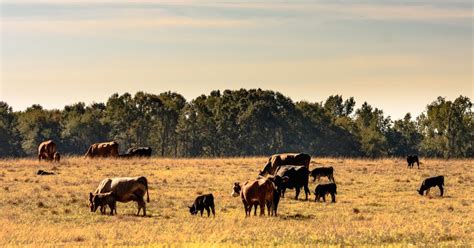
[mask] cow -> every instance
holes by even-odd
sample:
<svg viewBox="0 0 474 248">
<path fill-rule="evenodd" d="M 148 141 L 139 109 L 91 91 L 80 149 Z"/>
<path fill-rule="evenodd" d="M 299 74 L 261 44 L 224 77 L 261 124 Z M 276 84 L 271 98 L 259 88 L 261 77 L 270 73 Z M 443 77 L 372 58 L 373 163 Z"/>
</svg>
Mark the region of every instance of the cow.
<svg viewBox="0 0 474 248">
<path fill-rule="evenodd" d="M 417 155 L 408 155 L 407 158 L 407 162 L 408 166 L 406 167 L 410 168 L 414 168 L 413 167 L 416 161 L 418 168 L 419 170 L 419 159 Z"/>
<path fill-rule="evenodd" d="M 205 194 L 207 195 L 202 195 L 197 197 L 194 202 L 192 206 L 189 206 L 189 210 L 192 215 L 196 215 L 199 210 L 201 217 L 203 214 L 204 209 L 206 209 L 209 218 L 211 210 L 214 217 L 215 215 L 215 211 L 214 198 L 212 194 Z"/>
<path fill-rule="evenodd" d="M 110 141 L 112 142 L 97 143 L 90 145 L 85 155 L 85 157 L 93 158 L 96 157 L 118 157 L 118 143 L 114 141 Z"/>
<path fill-rule="evenodd" d="M 313 179 L 313 183 L 314 182 L 322 177 L 327 177 L 331 182 L 335 182 L 333 175 L 334 170 L 333 167 L 319 167 L 314 169 L 313 169 L 310 174 Z"/>
<path fill-rule="evenodd" d="M 281 195 L 281 197 L 285 197 L 284 196 L 286 189 L 295 189 L 296 193 L 295 195 L 295 199 L 299 199 L 298 198 L 301 188 L 304 188 L 305 194 L 305 200 L 308 200 L 308 196 L 310 193 L 308 186 L 308 181 L 309 173 L 308 169 L 304 166 L 280 166 L 277 170 L 273 180 L 275 184 L 277 190 Z"/>
<path fill-rule="evenodd" d="M 324 203 L 325 201 L 325 196 L 330 193 L 332 200 L 333 203 L 336 202 L 337 187 L 335 183 L 329 183 L 327 184 L 318 184 L 315 189 L 315 201 L 319 201 L 322 196 Z"/>
<path fill-rule="evenodd" d="M 56 145 L 52 140 L 48 140 L 41 143 L 38 148 L 38 160 L 40 161 L 43 159 L 49 161 L 53 161 L 54 155 L 54 154 L 56 151 Z"/>
<path fill-rule="evenodd" d="M 41 170 L 41 169 L 37 171 L 37 175 L 55 175 L 55 173 L 53 172 L 51 172 L 43 170 Z"/>
<path fill-rule="evenodd" d="M 241 196 L 242 201 L 246 215 L 246 217 L 251 215 L 251 210 L 253 205 L 255 208 L 254 215 L 256 215 L 257 206 L 260 206 L 260 216 L 265 215 L 265 206 L 267 206 L 268 214 L 271 215 L 271 210 L 273 210 L 273 206 L 274 196 L 275 187 L 272 181 L 266 178 L 263 178 L 258 180 L 252 181 L 247 181 L 242 185 L 238 182 L 234 183 L 233 189 L 232 196 L 235 197 Z"/>
<path fill-rule="evenodd" d="M 135 148 L 129 148 L 126 153 L 127 154 L 131 157 L 151 157 L 152 151 L 153 150 L 149 147 L 137 147 Z"/>
<path fill-rule="evenodd" d="M 93 204 L 90 205 L 91 209 L 91 212 L 96 212 L 97 208 L 101 207 L 100 208 L 100 210 L 101 214 L 105 214 L 106 210 L 106 205 L 108 205 L 110 209 L 110 215 L 117 214 L 116 205 L 116 196 L 115 194 L 112 190 L 111 192 L 94 194 L 90 193 L 90 197 L 91 201 Z"/>
<path fill-rule="evenodd" d="M 61 158 L 61 156 L 59 152 L 55 152 L 53 156 L 53 159 L 54 161 L 59 163 Z"/>
<path fill-rule="evenodd" d="M 260 173 L 261 176 L 264 176 L 268 174 L 273 175 L 278 167 L 286 165 L 297 165 L 304 166 L 308 169 L 309 169 L 310 159 L 311 161 L 311 156 L 307 154 L 301 153 L 287 153 L 283 154 L 277 154 L 273 155 L 269 158 L 267 163 L 264 168 Z"/>
<path fill-rule="evenodd" d="M 440 191 L 440 196 L 443 196 L 444 192 L 444 187 L 443 189 L 444 183 L 444 176 L 435 176 L 437 177 L 433 177 L 427 178 L 424 180 L 423 181 L 418 192 L 420 195 L 424 195 L 425 190 L 427 196 L 429 192 L 431 187 L 439 187 Z"/>
<path fill-rule="evenodd" d="M 137 215 L 139 215 L 141 209 L 143 209 L 143 216 L 146 216 L 146 206 L 145 202 L 143 198 L 146 192 L 147 196 L 147 202 L 150 202 L 149 198 L 148 187 L 148 182 L 146 177 L 141 176 L 139 177 L 133 177 L 111 178 L 107 178 L 101 181 L 94 193 L 90 192 L 90 198 L 89 198 L 91 209 L 95 207 L 93 197 L 98 194 L 101 193 L 113 192 L 115 196 L 116 201 L 125 203 L 131 201 L 136 201 L 138 205 L 138 210 Z"/>
</svg>

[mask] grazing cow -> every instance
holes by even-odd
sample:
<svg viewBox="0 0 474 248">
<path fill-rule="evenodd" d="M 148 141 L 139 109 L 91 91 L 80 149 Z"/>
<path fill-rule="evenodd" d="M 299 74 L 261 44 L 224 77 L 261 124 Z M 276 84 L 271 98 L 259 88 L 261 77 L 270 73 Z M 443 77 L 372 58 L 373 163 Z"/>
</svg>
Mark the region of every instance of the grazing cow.
<svg viewBox="0 0 474 248">
<path fill-rule="evenodd" d="M 319 201 L 322 196 L 324 203 L 325 201 L 325 197 L 327 194 L 331 194 L 332 201 L 333 203 L 336 202 L 337 187 L 335 183 L 330 183 L 326 184 L 320 184 L 316 186 L 315 191 L 315 201 Z"/>
<path fill-rule="evenodd" d="M 287 188 L 296 190 L 295 199 L 298 199 L 299 194 L 302 187 L 304 188 L 305 194 L 305 200 L 307 200 L 310 193 L 308 186 L 308 179 L 309 173 L 308 169 L 304 166 L 283 166 L 278 168 L 273 180 L 275 184 L 277 191 L 280 192 L 282 197 L 284 197 L 285 192 Z"/>
<path fill-rule="evenodd" d="M 138 210 L 137 215 L 139 215 L 141 209 L 143 209 L 143 216 L 147 215 L 146 214 L 146 206 L 145 202 L 143 198 L 146 192 L 147 196 L 147 202 L 149 202 L 148 183 L 146 177 L 141 176 L 139 177 L 109 178 L 102 180 L 97 188 L 94 193 L 95 194 L 90 193 L 90 199 L 91 210 L 94 205 L 93 198 L 92 197 L 100 193 L 114 192 L 115 200 L 119 202 L 123 202 L 136 201 L 138 205 Z"/>
<path fill-rule="evenodd" d="M 311 156 L 307 154 L 301 153 L 287 153 L 283 154 L 277 154 L 273 155 L 269 158 L 267 163 L 264 168 L 260 173 L 261 176 L 264 176 L 268 174 L 273 175 L 278 167 L 286 165 L 295 165 L 304 166 L 308 169 L 309 169 L 310 159 L 311 161 Z"/>
<path fill-rule="evenodd" d="M 116 208 L 116 197 L 115 193 L 111 191 L 111 192 L 94 194 L 90 193 L 90 201 L 94 204 L 91 204 L 91 212 L 96 212 L 97 208 L 100 207 L 100 212 L 105 215 L 106 209 L 106 205 L 108 205 L 110 209 L 110 215 L 116 214 L 117 213 Z"/>
<path fill-rule="evenodd" d="M 320 167 L 313 169 L 310 174 L 313 179 L 313 182 L 317 180 L 320 180 L 321 177 L 327 177 L 329 181 L 335 182 L 333 175 L 334 170 L 333 167 Z"/>
<path fill-rule="evenodd" d="M 261 216 L 265 214 L 265 205 L 267 206 L 268 214 L 271 215 L 271 210 L 273 210 L 274 193 L 275 189 L 273 182 L 268 179 L 265 178 L 249 182 L 250 181 L 245 182 L 242 186 L 238 182 L 234 183 L 232 195 L 233 197 L 237 197 L 240 195 L 243 203 L 246 216 L 250 216 L 252 207 L 255 206 L 254 215 L 256 215 L 257 205 L 260 206 L 260 214 Z"/>
<path fill-rule="evenodd" d="M 48 140 L 41 143 L 38 148 L 38 160 L 41 161 L 42 159 L 50 161 L 53 161 L 54 155 L 56 151 L 56 145 L 52 140 Z"/>
<path fill-rule="evenodd" d="M 420 195 L 424 195 L 425 190 L 427 196 L 429 192 L 431 187 L 433 187 L 438 186 L 440 190 L 440 195 L 443 196 L 444 192 L 444 187 L 443 189 L 444 183 L 444 176 L 435 176 L 437 177 L 433 177 L 427 178 L 424 180 L 423 181 L 418 192 Z"/>
<path fill-rule="evenodd" d="M 61 158 L 61 156 L 59 152 L 55 152 L 53 156 L 53 159 L 54 161 L 59 163 Z"/>
<path fill-rule="evenodd" d="M 215 211 L 214 198 L 212 194 L 205 194 L 207 195 L 202 195 L 197 197 L 194 202 L 193 205 L 189 207 L 189 210 L 192 215 L 196 215 L 199 211 L 202 217 L 204 209 L 206 209 L 209 218 L 211 209 L 212 211 L 213 216 L 215 216 Z"/>
<path fill-rule="evenodd" d="M 127 154 L 132 157 L 151 157 L 152 151 L 153 150 L 149 147 L 138 147 L 136 148 L 129 148 L 126 153 Z"/>
<path fill-rule="evenodd" d="M 417 155 L 408 155 L 407 158 L 407 162 L 408 166 L 406 167 L 410 168 L 414 168 L 413 167 L 416 161 L 418 168 L 419 170 L 419 159 Z"/>
<path fill-rule="evenodd" d="M 97 143 L 91 145 L 88 149 L 85 155 L 85 157 L 93 158 L 96 157 L 118 157 L 118 143 L 114 141 L 111 142 Z"/>
</svg>

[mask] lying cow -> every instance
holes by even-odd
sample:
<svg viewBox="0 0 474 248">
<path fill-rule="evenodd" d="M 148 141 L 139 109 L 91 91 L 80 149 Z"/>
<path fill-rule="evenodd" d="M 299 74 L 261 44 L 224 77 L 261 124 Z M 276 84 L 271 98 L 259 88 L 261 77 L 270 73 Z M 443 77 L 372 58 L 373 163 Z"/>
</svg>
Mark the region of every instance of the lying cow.
<svg viewBox="0 0 474 248">
<path fill-rule="evenodd" d="M 429 192 L 431 187 L 439 187 L 440 191 L 440 195 L 443 196 L 444 190 L 443 185 L 444 187 L 444 176 L 435 176 L 437 177 L 433 177 L 427 178 L 424 180 L 423 181 L 418 192 L 420 195 L 424 195 L 425 190 L 427 196 Z"/>
<path fill-rule="evenodd" d="M 240 195 L 243 203 L 246 216 L 250 216 L 252 207 L 255 206 L 254 215 L 256 215 L 257 206 L 260 206 L 260 214 L 261 216 L 265 214 L 265 206 L 267 206 L 268 214 L 271 215 L 271 210 L 273 210 L 274 193 L 275 189 L 273 182 L 265 178 L 257 180 L 249 182 L 250 181 L 245 182 L 242 186 L 239 182 L 234 183 L 232 195 L 233 197 L 237 197 Z"/>
<path fill-rule="evenodd" d="M 330 193 L 332 200 L 333 203 L 336 202 L 337 187 L 335 183 L 329 183 L 327 184 L 320 184 L 316 186 L 315 191 L 315 201 L 319 201 L 322 196 L 324 203 L 325 201 L 325 196 Z"/>
<path fill-rule="evenodd" d="M 38 170 L 37 173 L 37 175 L 55 175 L 55 173 L 53 172 L 46 171 L 42 170 Z"/>
<path fill-rule="evenodd" d="M 98 157 L 117 157 L 119 156 L 118 151 L 119 146 L 117 142 L 113 141 L 110 142 L 98 143 L 97 143 L 90 145 L 85 155 L 85 157 L 91 158 Z"/>
<path fill-rule="evenodd" d="M 264 168 L 260 173 L 261 176 L 264 176 L 268 174 L 272 175 L 276 172 L 277 168 L 286 165 L 293 165 L 304 166 L 308 169 L 309 169 L 310 159 L 311 161 L 311 156 L 307 154 L 301 153 L 286 153 L 284 154 L 277 154 L 273 155 L 269 158 L 267 163 Z"/>
<path fill-rule="evenodd" d="M 146 214 L 146 206 L 145 202 L 143 198 L 146 192 L 147 196 L 147 202 L 149 202 L 148 184 L 146 177 L 139 177 L 110 178 L 103 179 L 95 191 L 94 194 L 90 193 L 90 196 L 92 195 L 92 198 L 90 197 L 90 201 L 91 209 L 96 208 L 93 198 L 97 194 L 101 193 L 114 192 L 115 200 L 119 202 L 123 202 L 136 201 L 138 205 L 138 210 L 137 215 L 139 215 L 141 209 L 143 209 L 143 216 L 147 215 Z"/>
<path fill-rule="evenodd" d="M 406 167 L 410 168 L 414 168 L 413 167 L 416 161 L 418 168 L 419 170 L 419 159 L 417 155 L 408 155 L 407 158 L 407 162 L 408 166 Z"/>
<path fill-rule="evenodd" d="M 108 192 L 106 193 L 100 193 L 93 195 L 95 194 L 90 193 L 89 199 L 93 204 L 90 205 L 91 209 L 91 212 L 96 212 L 97 208 L 101 207 L 100 208 L 100 212 L 105 215 L 106 210 L 106 206 L 108 205 L 110 209 L 110 215 L 116 214 L 117 212 L 116 208 L 116 204 L 117 198 L 114 192 Z"/>
<path fill-rule="evenodd" d="M 52 140 L 48 140 L 41 143 L 38 148 L 38 160 L 40 161 L 42 160 L 53 161 L 53 157 L 56 151 L 56 145 Z"/>
<path fill-rule="evenodd" d="M 298 198 L 301 188 L 304 188 L 305 194 L 305 200 L 307 200 L 310 193 L 308 186 L 308 179 L 309 173 L 308 169 L 304 166 L 283 166 L 278 168 L 276 174 L 273 178 L 277 191 L 281 193 L 281 197 L 285 197 L 284 196 L 286 189 L 295 189 L 296 193 L 295 195 L 295 199 L 299 199 Z"/>
<path fill-rule="evenodd" d="M 215 211 L 214 198 L 212 194 L 205 194 L 207 195 L 202 195 L 197 197 L 194 202 L 192 206 L 189 207 L 189 210 L 192 215 L 196 215 L 199 210 L 201 217 L 203 214 L 204 209 L 206 209 L 209 218 L 211 209 L 212 211 L 213 216 L 215 216 Z"/>
<path fill-rule="evenodd" d="M 321 177 L 327 177 L 329 181 L 335 182 L 333 175 L 334 170 L 333 167 L 320 167 L 313 169 L 310 174 L 313 179 L 313 182 L 317 180 L 320 180 Z"/>
</svg>

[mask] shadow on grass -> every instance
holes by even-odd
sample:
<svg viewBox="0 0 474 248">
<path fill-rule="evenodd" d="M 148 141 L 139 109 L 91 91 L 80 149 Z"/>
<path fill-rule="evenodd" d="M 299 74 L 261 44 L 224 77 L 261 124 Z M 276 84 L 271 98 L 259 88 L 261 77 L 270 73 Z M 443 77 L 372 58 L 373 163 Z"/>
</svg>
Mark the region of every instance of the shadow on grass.
<svg viewBox="0 0 474 248">
<path fill-rule="evenodd" d="M 287 215 L 285 216 L 279 215 L 279 218 L 285 220 L 303 220 L 314 219 L 315 217 L 315 215 L 311 215 L 295 214 L 293 215 Z"/>
</svg>

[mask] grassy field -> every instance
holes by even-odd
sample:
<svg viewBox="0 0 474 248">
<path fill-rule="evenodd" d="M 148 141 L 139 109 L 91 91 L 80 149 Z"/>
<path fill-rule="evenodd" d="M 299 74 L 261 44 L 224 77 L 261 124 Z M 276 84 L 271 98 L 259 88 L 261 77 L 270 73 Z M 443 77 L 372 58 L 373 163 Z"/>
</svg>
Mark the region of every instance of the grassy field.
<svg viewBox="0 0 474 248">
<path fill-rule="evenodd" d="M 317 166 L 333 166 L 338 187 L 337 203 L 315 203 L 313 193 L 309 201 L 294 200 L 294 190 L 289 190 L 280 203 L 278 217 L 245 217 L 241 199 L 230 197 L 233 182 L 254 179 L 265 162 L 266 158 L 186 159 L 87 160 L 79 158 L 64 158 L 60 164 L 40 163 L 35 160 L 0 160 L 0 245 L 29 246 L 68 245 L 80 246 L 105 245 L 162 245 L 173 244 L 189 246 L 238 246 L 245 245 L 268 246 L 308 245 L 329 246 L 349 245 L 388 246 L 461 246 L 470 247 L 473 243 L 474 214 L 473 210 L 474 182 L 474 160 L 422 160 L 421 169 L 407 169 L 404 159 L 363 160 L 353 159 L 314 158 L 310 168 Z M 88 207 L 88 193 L 95 190 L 102 178 L 145 175 L 149 180 L 151 201 L 147 206 L 148 217 L 136 217 L 136 203 L 118 203 L 118 215 L 112 216 L 91 213 Z M 210 218 L 190 215 L 187 208 L 197 195 L 210 192 L 214 193 L 216 205 L 216 218 Z M 435 175 L 445 175 L 445 197 L 440 198 L 438 189 L 431 189 L 431 196 L 421 196 L 416 192 L 423 178 Z M 51 170 L 57 174 L 52 176 L 35 176 L 37 169 Z M 310 182 L 312 193 L 317 183 Z"/>
</svg>

